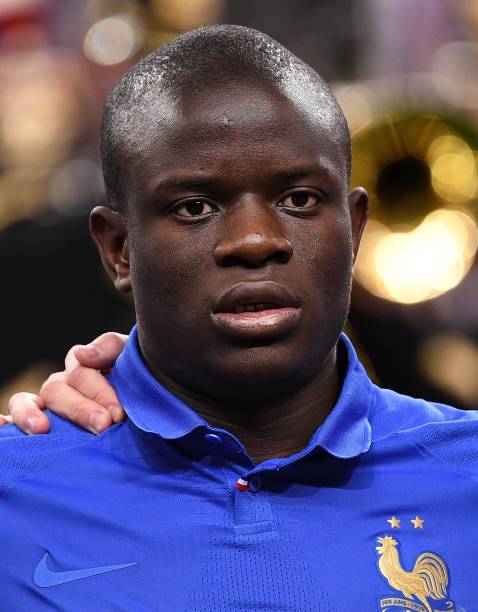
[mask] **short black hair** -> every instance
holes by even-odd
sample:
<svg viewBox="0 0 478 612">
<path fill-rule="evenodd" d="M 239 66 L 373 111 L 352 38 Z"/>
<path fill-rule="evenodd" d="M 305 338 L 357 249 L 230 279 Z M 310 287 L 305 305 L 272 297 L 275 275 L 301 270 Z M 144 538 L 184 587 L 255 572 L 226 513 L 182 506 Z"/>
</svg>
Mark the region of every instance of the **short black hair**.
<svg viewBox="0 0 478 612">
<path fill-rule="evenodd" d="M 311 67 L 294 55 L 279 43 L 263 33 L 253 29 L 235 25 L 217 25 L 204 27 L 182 34 L 144 58 L 126 72 L 111 90 L 105 102 L 101 131 L 101 155 L 107 200 L 112 208 L 121 209 L 126 186 L 121 167 L 122 153 L 129 150 L 144 132 L 144 123 L 138 124 L 138 116 L 146 117 L 152 102 L 165 94 L 172 95 L 187 88 L 188 92 L 193 93 L 207 90 L 208 86 L 256 78 L 273 85 L 280 86 L 291 80 L 311 90 L 317 96 L 321 109 L 325 108 L 331 113 L 346 160 L 347 180 L 349 180 L 351 167 L 351 151 L 350 134 L 344 114 L 328 85 Z"/>
</svg>

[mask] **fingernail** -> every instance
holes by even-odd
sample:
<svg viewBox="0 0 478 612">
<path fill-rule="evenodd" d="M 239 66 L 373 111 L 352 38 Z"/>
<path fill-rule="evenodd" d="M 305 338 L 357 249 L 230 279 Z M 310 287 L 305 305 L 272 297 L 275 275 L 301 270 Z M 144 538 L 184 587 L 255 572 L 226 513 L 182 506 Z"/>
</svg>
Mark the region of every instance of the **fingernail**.
<svg viewBox="0 0 478 612">
<path fill-rule="evenodd" d="M 124 412 L 120 405 L 113 403 L 108 406 L 109 411 L 112 416 L 114 423 L 118 422 L 122 420 L 124 415 Z"/>
<path fill-rule="evenodd" d="M 38 421 L 38 417 L 32 416 L 27 418 L 26 425 L 26 432 L 30 435 L 34 434 L 34 432 L 35 426 Z"/>
<path fill-rule="evenodd" d="M 88 429 L 94 434 L 98 434 L 106 428 L 108 424 L 108 420 L 107 415 L 101 412 L 97 411 L 92 413 L 89 420 L 89 425 Z"/>
</svg>

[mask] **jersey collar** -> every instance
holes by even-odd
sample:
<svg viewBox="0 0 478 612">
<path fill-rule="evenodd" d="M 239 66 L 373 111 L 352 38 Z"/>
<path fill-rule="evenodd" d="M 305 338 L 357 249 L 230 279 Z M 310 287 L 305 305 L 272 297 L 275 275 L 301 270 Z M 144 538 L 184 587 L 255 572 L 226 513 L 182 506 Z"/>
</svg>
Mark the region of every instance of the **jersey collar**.
<svg viewBox="0 0 478 612">
<path fill-rule="evenodd" d="M 221 431 L 211 426 L 193 410 L 176 397 L 156 380 L 143 362 L 139 349 L 137 329 L 134 327 L 124 350 L 118 359 L 110 375 L 110 379 L 129 418 L 136 426 L 146 432 L 154 433 L 166 439 L 177 439 L 187 436 L 200 427 L 216 432 Z M 353 346 L 345 334 L 342 334 L 340 342 L 345 346 L 348 360 L 347 369 L 338 401 L 325 421 L 316 431 L 304 450 L 297 454 L 295 458 L 301 457 L 320 447 L 338 458 L 349 458 L 357 456 L 367 451 L 371 443 L 371 426 L 368 418 L 373 397 L 373 386 L 359 361 Z"/>
</svg>

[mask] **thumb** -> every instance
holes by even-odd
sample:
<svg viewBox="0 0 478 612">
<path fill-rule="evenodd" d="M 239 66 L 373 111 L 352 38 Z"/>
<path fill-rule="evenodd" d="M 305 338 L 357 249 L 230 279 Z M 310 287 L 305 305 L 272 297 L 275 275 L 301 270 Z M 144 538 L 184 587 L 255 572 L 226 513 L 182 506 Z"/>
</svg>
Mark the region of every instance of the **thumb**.
<svg viewBox="0 0 478 612">
<path fill-rule="evenodd" d="M 123 350 L 128 337 L 124 335 L 112 332 L 109 332 L 102 335 L 89 344 L 84 346 L 78 346 L 73 349 L 73 358 L 70 365 L 74 367 L 76 362 L 83 366 L 100 370 L 104 370 L 112 367 L 116 360 Z M 69 365 L 67 362 L 67 370 Z"/>
</svg>

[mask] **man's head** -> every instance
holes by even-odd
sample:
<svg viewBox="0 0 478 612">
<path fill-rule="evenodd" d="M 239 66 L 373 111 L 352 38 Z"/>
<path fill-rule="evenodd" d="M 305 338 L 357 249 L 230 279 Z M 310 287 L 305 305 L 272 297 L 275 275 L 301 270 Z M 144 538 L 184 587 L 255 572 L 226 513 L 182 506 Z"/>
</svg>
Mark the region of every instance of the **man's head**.
<svg viewBox="0 0 478 612">
<path fill-rule="evenodd" d="M 350 169 L 350 137 L 345 119 L 326 83 L 309 67 L 263 33 L 236 26 L 214 26 L 182 35 L 132 68 L 113 89 L 106 102 L 102 134 L 102 154 L 107 194 L 111 209 L 94 209 L 91 226 L 104 262 L 119 290 L 133 289 L 141 347 L 151 369 L 202 394 L 213 386 L 217 395 L 226 397 L 231 390 L 251 388 L 259 397 L 263 388 L 287 388 L 313 376 L 333 351 L 348 310 L 352 268 L 366 214 L 366 195 L 359 189 L 347 195 Z M 245 312 L 254 306 L 266 314 Z"/>
</svg>

